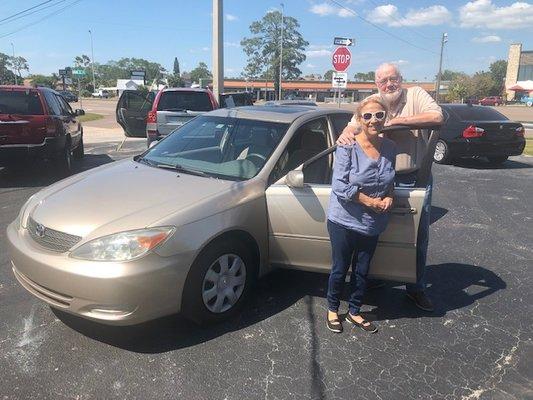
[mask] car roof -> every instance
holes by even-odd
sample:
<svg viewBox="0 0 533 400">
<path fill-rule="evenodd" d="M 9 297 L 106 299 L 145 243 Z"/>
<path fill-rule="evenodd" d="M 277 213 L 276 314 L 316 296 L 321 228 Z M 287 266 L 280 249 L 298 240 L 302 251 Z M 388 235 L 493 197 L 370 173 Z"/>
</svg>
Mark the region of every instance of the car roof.
<svg viewBox="0 0 533 400">
<path fill-rule="evenodd" d="M 303 115 L 309 115 L 318 117 L 333 114 L 353 114 L 347 110 L 321 107 L 290 105 L 271 105 L 267 106 L 261 105 L 257 106 L 247 106 L 231 108 L 230 109 L 224 108 L 218 109 L 205 114 L 211 116 L 230 117 L 287 123 L 291 123 Z"/>
<path fill-rule="evenodd" d="M 197 92 L 207 92 L 210 90 L 203 88 L 187 88 L 177 87 L 175 88 L 165 88 L 162 90 L 163 92 L 174 91 L 178 91 Z"/>
</svg>

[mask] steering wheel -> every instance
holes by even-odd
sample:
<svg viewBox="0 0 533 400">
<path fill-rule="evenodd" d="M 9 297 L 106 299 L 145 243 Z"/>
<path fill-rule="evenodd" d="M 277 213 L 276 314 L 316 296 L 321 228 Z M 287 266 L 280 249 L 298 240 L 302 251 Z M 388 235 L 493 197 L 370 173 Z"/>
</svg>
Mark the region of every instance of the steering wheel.
<svg viewBox="0 0 533 400">
<path fill-rule="evenodd" d="M 253 153 L 249 154 L 244 158 L 252 162 L 255 166 L 259 168 L 263 166 L 267 159 L 266 156 L 263 155 L 258 153 Z"/>
</svg>

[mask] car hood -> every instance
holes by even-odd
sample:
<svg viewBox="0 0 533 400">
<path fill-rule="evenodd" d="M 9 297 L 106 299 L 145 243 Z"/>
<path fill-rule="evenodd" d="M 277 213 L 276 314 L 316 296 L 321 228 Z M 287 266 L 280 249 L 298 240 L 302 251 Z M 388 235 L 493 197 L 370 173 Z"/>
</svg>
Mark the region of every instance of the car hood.
<svg viewBox="0 0 533 400">
<path fill-rule="evenodd" d="M 106 168 L 100 168 L 91 173 L 85 173 L 80 177 L 76 176 L 44 190 L 30 212 L 33 219 L 46 227 L 89 239 L 113 233 L 146 227 L 159 220 L 200 203 L 205 199 L 226 193 L 236 182 L 200 177 L 152 167 L 128 160 L 111 164 Z"/>
</svg>

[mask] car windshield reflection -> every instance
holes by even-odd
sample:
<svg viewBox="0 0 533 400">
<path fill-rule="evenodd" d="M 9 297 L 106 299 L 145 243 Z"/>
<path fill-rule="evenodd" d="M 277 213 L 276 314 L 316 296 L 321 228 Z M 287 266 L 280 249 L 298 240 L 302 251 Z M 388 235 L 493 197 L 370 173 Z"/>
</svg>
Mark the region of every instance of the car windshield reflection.
<svg viewBox="0 0 533 400">
<path fill-rule="evenodd" d="M 245 180 L 254 177 L 262 168 L 288 129 L 289 125 L 284 123 L 225 117 L 201 116 L 191 121 L 170 135 L 144 155 L 143 160 L 148 164 L 155 166 L 161 165 L 174 166 L 182 172 L 187 174 L 187 170 L 205 173 L 210 176 L 232 180 Z"/>
</svg>

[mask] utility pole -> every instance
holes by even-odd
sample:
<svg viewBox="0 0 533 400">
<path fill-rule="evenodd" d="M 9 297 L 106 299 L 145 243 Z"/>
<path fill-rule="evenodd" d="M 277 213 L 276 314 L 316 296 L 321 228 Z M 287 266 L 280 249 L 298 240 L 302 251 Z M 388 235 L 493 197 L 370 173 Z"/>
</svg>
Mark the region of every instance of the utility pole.
<svg viewBox="0 0 533 400">
<path fill-rule="evenodd" d="M 281 31 L 280 52 L 280 59 L 279 80 L 279 87 L 278 100 L 282 99 L 282 81 L 283 59 L 283 44 L 284 22 L 284 5 L 285 4 L 281 3 Z"/>
<path fill-rule="evenodd" d="M 15 54 L 14 45 L 11 41 L 12 50 L 12 54 L 13 60 L 15 63 Z M 15 85 L 18 85 L 18 78 L 16 73 L 14 74 L 15 76 Z M 16 68 L 16 65 L 15 66 Z"/>
<path fill-rule="evenodd" d="M 441 43 L 440 59 L 439 64 L 439 72 L 438 70 L 436 89 L 435 99 L 438 103 L 439 99 L 439 97 L 441 78 L 442 64 L 443 52 L 444 44 L 448 41 L 448 37 L 447 33 L 443 33 Z"/>
<path fill-rule="evenodd" d="M 212 22 L 213 36 L 212 46 L 213 82 L 213 93 L 216 100 L 219 101 L 219 96 L 224 90 L 224 71 L 223 48 L 223 0 L 213 0 L 213 13 L 212 11 L 213 18 Z"/>
<path fill-rule="evenodd" d="M 93 92 L 96 92 L 95 74 L 94 63 L 94 58 L 93 43 L 93 39 L 91 30 L 88 30 L 89 34 L 90 34 L 91 48 L 91 63 L 92 67 L 93 85 Z"/>
</svg>

